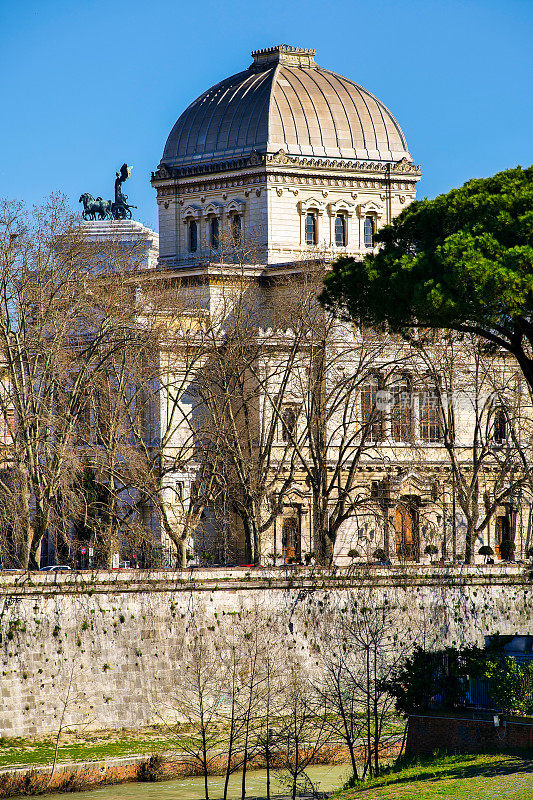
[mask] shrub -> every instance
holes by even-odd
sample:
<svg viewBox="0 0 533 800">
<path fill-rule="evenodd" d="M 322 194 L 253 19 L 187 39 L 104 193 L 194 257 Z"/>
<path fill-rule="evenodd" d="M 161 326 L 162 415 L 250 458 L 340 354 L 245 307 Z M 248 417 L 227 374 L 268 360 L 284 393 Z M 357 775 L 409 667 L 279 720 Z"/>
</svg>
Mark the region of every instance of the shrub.
<svg viewBox="0 0 533 800">
<path fill-rule="evenodd" d="M 165 778 L 164 771 L 164 758 L 159 754 L 152 754 L 148 760 L 140 765 L 139 770 L 139 781 L 154 782 L 161 781 Z"/>
<path fill-rule="evenodd" d="M 420 709 L 437 708 L 452 709 L 466 705 L 467 677 L 482 677 L 485 672 L 490 651 L 473 646 L 460 649 L 449 647 L 441 650 L 429 652 L 418 646 L 414 651 L 392 675 L 385 687 L 396 700 L 396 708 L 401 713 L 408 714 Z"/>
<path fill-rule="evenodd" d="M 533 662 L 519 664 L 514 658 L 505 657 L 489 662 L 486 671 L 486 675 L 490 680 L 489 693 L 498 708 L 506 712 L 515 712 L 523 714 L 533 714 Z"/>
</svg>

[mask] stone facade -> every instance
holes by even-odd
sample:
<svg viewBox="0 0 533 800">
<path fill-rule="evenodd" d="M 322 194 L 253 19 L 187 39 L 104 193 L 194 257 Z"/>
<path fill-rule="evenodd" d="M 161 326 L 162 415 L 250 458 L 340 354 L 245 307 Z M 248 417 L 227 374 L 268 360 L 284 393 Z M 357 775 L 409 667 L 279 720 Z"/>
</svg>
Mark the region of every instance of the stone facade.
<svg viewBox="0 0 533 800">
<path fill-rule="evenodd" d="M 314 263 L 326 263 L 342 254 L 360 259 L 374 248 L 373 234 L 396 217 L 414 199 L 421 169 L 414 163 L 398 123 L 381 102 L 360 86 L 315 64 L 315 52 L 282 45 L 253 53 L 252 66 L 210 88 L 183 112 L 169 135 L 160 164 L 151 177 L 158 203 L 160 240 L 159 270 L 186 300 L 189 314 L 223 330 L 232 318 L 231 292 L 244 293 L 251 312 L 261 307 L 264 327 L 258 330 L 267 350 L 273 346 L 291 348 L 286 331 L 269 311 L 284 290 L 283 279 L 305 280 Z M 366 510 L 348 516 L 338 533 L 334 554 L 338 564 L 347 564 L 353 552 L 368 560 L 378 548 L 400 559 L 405 527 L 415 539 L 405 560 L 454 559 L 464 557 L 467 519 L 457 504 L 457 474 L 480 474 L 476 489 L 481 510 L 492 503 L 490 523 L 475 538 L 475 558 L 482 546 L 493 547 L 497 557 L 507 558 L 500 544 L 513 540 L 515 556 L 523 559 L 531 543 L 531 504 L 525 496 L 520 506 L 501 470 L 503 440 L 495 449 L 487 431 L 483 445 L 488 454 L 482 469 L 472 461 L 473 430 L 490 427 L 494 396 L 507 392 L 515 429 L 520 428 L 521 446 L 528 447 L 530 412 L 515 364 L 505 356 L 487 371 L 483 385 L 473 389 L 468 379 L 477 369 L 470 354 L 458 352 L 446 365 L 455 375 L 446 377 L 448 393 L 455 393 L 456 477 L 441 441 L 422 434 L 424 408 L 419 387 L 428 368 L 423 358 L 411 357 L 397 344 L 372 345 L 368 340 L 375 332 L 360 333 L 347 324 L 327 351 L 331 364 L 335 358 L 353 376 L 356 362 L 365 357 L 381 388 L 407 381 L 411 400 L 411 437 L 395 436 L 390 414 L 385 416 L 380 444 L 366 449 L 348 493 L 369 496 Z M 285 525 L 297 526 L 296 558 L 310 557 L 317 550 L 315 510 L 306 471 L 301 469 L 283 499 L 279 516 L 265 533 L 261 558 L 272 564 L 289 558 L 283 544 Z M 233 517 L 224 524 L 235 542 L 230 556 L 221 556 L 220 532 L 196 533 L 192 550 L 210 552 L 216 563 L 246 563 L 252 558 L 239 519 Z M 194 483 L 195 467 L 191 460 L 185 472 L 167 476 L 169 499 L 175 482 L 189 491 Z M 168 437 L 167 456 L 180 461 L 180 432 Z M 362 428 L 362 391 L 352 398 L 359 411 L 353 414 L 353 429 Z M 169 416 L 169 404 L 162 394 L 161 430 Z M 289 392 L 294 407 L 305 406 L 305 398 Z M 327 439 L 334 464 L 337 441 Z M 313 368 L 301 359 L 293 372 Z M 440 358 L 439 342 L 435 342 L 433 359 Z M 489 388 L 489 372 L 500 379 Z M 265 420 L 258 417 L 254 423 L 258 431 Z M 273 446 L 282 454 L 279 436 Z M 185 370 L 177 363 L 168 372 Z M 342 476 L 350 469 L 346 461 Z"/>
<path fill-rule="evenodd" d="M 300 570 L 219 570 L 188 572 L 130 572 L 65 575 L 0 576 L 1 609 L 0 616 L 1 643 L 0 734 L 6 736 L 46 734 L 57 731 L 61 714 L 66 704 L 65 724 L 97 729 L 141 726 L 161 721 L 162 699 L 171 697 L 196 629 L 218 646 L 233 626 L 246 627 L 248 616 L 255 624 L 267 623 L 289 657 L 299 657 L 311 672 L 316 661 L 317 635 L 312 634 L 314 620 L 319 619 L 327 605 L 342 603 L 351 592 L 357 601 L 382 605 L 385 601 L 395 614 L 392 635 L 415 631 L 420 644 L 483 644 L 485 635 L 528 633 L 533 600 L 530 576 L 522 568 L 463 568 L 399 569 L 367 568 L 356 575 Z"/>
</svg>

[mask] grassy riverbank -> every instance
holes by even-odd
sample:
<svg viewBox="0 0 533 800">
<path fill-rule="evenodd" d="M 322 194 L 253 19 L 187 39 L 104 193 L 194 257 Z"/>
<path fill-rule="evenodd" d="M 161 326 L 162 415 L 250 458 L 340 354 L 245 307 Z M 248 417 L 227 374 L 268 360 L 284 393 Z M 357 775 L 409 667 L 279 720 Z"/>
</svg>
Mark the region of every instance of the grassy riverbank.
<svg viewBox="0 0 533 800">
<path fill-rule="evenodd" d="M 179 752 L 179 740 L 156 726 L 135 730 L 106 730 L 85 733 L 77 731 L 63 733 L 60 739 L 58 751 L 58 761 L 62 762 L 99 760 L 110 758 L 157 753 L 173 754 Z M 14 738 L 0 737 L 0 768 L 19 765 L 47 765 L 53 762 L 56 741 L 54 736 L 33 738 Z"/>
<path fill-rule="evenodd" d="M 438 800 L 442 798 L 450 800 L 495 800 L 500 798 L 508 800 L 524 800 L 533 796 L 533 752 L 508 755 L 503 754 L 485 755 L 463 755 L 440 757 L 400 768 L 393 768 L 386 774 L 379 778 L 360 784 L 352 789 L 341 791 L 334 795 L 336 800 Z"/>
<path fill-rule="evenodd" d="M 161 726 L 151 726 L 139 729 L 119 729 L 92 731 L 68 730 L 61 734 L 57 756 L 57 763 L 90 761 L 129 756 L 159 754 L 170 756 L 178 755 L 184 751 L 180 744 L 186 742 L 191 732 L 183 725 L 176 734 Z M 12 766 L 44 766 L 53 763 L 57 737 L 50 735 L 32 738 L 0 737 L 0 769 Z M 384 731 L 387 735 L 396 735 L 401 739 L 404 728 L 404 721 L 393 718 L 387 721 Z M 335 748 L 335 744 L 331 742 L 331 747 Z"/>
</svg>

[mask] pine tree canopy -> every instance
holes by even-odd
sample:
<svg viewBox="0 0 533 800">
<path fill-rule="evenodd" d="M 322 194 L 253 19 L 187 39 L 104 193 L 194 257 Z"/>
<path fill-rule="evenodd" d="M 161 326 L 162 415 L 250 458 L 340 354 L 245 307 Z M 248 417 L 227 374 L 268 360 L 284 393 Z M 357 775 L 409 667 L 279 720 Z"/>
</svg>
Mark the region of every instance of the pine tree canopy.
<svg viewBox="0 0 533 800">
<path fill-rule="evenodd" d="M 375 236 L 380 248 L 360 261 L 343 256 L 333 264 L 321 298 L 327 307 L 358 322 L 371 326 L 387 323 L 392 330 L 418 326 L 473 332 L 514 354 L 529 383 L 533 388 L 533 167 L 523 169 L 518 166 L 485 179 L 475 179 L 432 200 L 415 201 Z"/>
</svg>

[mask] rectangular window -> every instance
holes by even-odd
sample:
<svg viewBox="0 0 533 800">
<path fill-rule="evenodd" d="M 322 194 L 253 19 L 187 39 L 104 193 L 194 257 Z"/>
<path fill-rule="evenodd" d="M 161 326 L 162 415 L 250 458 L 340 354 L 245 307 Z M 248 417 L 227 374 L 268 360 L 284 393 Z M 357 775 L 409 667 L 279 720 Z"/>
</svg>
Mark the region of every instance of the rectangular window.
<svg viewBox="0 0 533 800">
<path fill-rule="evenodd" d="M 421 440 L 428 442 L 440 442 L 442 439 L 441 411 L 437 392 L 433 390 L 427 390 L 420 393 L 419 402 L 420 436 Z"/>
<path fill-rule="evenodd" d="M 318 240 L 317 239 L 317 220 L 315 212 L 311 212 L 306 214 L 305 223 L 305 240 L 307 245 L 316 245 Z"/>
<path fill-rule="evenodd" d="M 378 376 L 371 378 L 363 387 L 361 391 L 361 419 L 363 431 L 363 436 L 366 432 L 366 437 L 369 442 L 377 442 L 382 440 L 383 436 L 383 422 L 382 411 L 376 407 L 376 399 L 380 386 Z"/>
<path fill-rule="evenodd" d="M 337 247 L 345 247 L 347 242 L 346 237 L 346 220 L 344 214 L 338 214 L 335 219 L 335 243 Z"/>
<path fill-rule="evenodd" d="M 408 378 L 397 379 L 391 388 L 391 434 L 393 441 L 400 442 L 410 442 L 412 439 L 412 398 L 410 382 Z"/>
<path fill-rule="evenodd" d="M 294 440 L 297 430 L 297 422 L 298 410 L 296 406 L 291 404 L 292 405 L 286 405 L 282 408 L 280 424 L 280 440 L 284 442 L 290 442 Z"/>
<path fill-rule="evenodd" d="M 374 248 L 375 222 L 374 217 L 370 216 L 366 216 L 364 220 L 364 243 L 365 247 L 370 248 Z"/>
</svg>

